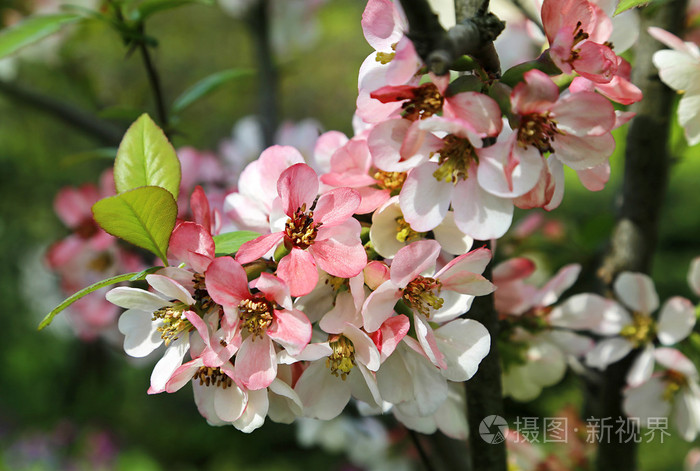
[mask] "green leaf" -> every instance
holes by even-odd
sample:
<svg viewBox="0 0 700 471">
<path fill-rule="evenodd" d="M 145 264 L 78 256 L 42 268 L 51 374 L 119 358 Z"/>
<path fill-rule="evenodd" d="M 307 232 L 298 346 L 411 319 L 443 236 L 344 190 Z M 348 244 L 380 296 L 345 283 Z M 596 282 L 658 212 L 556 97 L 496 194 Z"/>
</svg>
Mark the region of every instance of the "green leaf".
<svg viewBox="0 0 700 471">
<path fill-rule="evenodd" d="M 163 267 L 154 267 L 141 271 L 119 275 L 102 280 L 79 291 L 66 299 L 50 312 L 45 317 L 38 326 L 38 330 L 41 330 L 48 326 L 58 314 L 76 301 L 89 294 L 104 287 L 121 282 L 143 280 L 147 275 L 156 271 Z"/>
<path fill-rule="evenodd" d="M 645 6 L 652 2 L 652 0 L 621 0 L 618 5 L 613 15 L 614 16 L 619 14 L 632 8 Z"/>
<path fill-rule="evenodd" d="M 201 80 L 183 92 L 174 102 L 172 108 L 173 113 L 178 113 L 188 107 L 196 101 L 209 94 L 228 82 L 243 77 L 253 76 L 253 71 L 250 69 L 227 69 L 213 74 Z"/>
<path fill-rule="evenodd" d="M 106 232 L 152 252 L 167 266 L 167 252 L 170 236 L 175 225 L 177 214 L 177 205 L 171 193 L 161 187 L 151 186 L 144 186 L 110 197 L 102 199 L 93 205 L 92 209 L 95 220 Z"/>
<path fill-rule="evenodd" d="M 79 15 L 71 14 L 53 14 L 55 15 L 36 16 L 28 17 L 17 24 L 0 32 L 0 58 L 7 56 L 26 46 L 45 38 L 57 32 L 65 25 L 73 22 L 81 18 Z"/>
<path fill-rule="evenodd" d="M 504 72 L 500 80 L 503 83 L 511 87 L 515 87 L 518 83 L 524 80 L 523 76 L 527 72 L 534 69 L 540 70 L 550 76 L 562 74 L 561 70 L 556 66 L 547 53 L 543 53 L 538 59 L 519 64 L 511 68 Z"/>
<path fill-rule="evenodd" d="M 217 235 L 213 237 L 215 244 L 215 251 L 217 256 L 228 255 L 237 252 L 241 245 L 260 236 L 261 234 L 251 231 L 236 231 Z"/>
<path fill-rule="evenodd" d="M 180 163 L 174 149 L 163 132 L 147 114 L 143 114 L 128 128 L 120 144 L 114 166 L 114 177 L 116 188 L 119 193 L 143 186 L 158 186 L 164 188 L 170 192 L 175 200 L 177 200 L 181 176 Z"/>
</svg>

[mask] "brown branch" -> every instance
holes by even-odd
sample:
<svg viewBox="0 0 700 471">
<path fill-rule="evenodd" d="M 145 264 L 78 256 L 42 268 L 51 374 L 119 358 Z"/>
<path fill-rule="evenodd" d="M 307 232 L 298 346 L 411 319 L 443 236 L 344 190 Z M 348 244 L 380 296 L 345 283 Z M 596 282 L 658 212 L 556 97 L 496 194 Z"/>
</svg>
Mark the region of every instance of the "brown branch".
<svg viewBox="0 0 700 471">
<path fill-rule="evenodd" d="M 103 144 L 109 146 L 116 146 L 120 143 L 124 130 L 108 122 L 104 121 L 84 110 L 50 96 L 45 95 L 8 82 L 0 81 L 0 92 L 10 99 L 32 107 L 49 115 L 96 139 Z"/>
<path fill-rule="evenodd" d="M 656 68 L 652 65 L 652 55 L 663 46 L 646 33 L 648 26 L 657 26 L 675 33 L 681 31 L 686 4 L 685 0 L 670 0 L 654 8 L 646 8 L 643 12 L 640 28 L 640 37 L 635 50 L 636 63 L 633 73 L 633 82 L 642 89 L 645 98 L 632 109 L 638 114 L 631 123 L 627 138 L 622 205 L 612 237 L 610 250 L 603 262 L 598 274 L 603 285 L 601 292 L 609 293 L 614 278 L 622 271 L 633 271 L 650 273 L 653 254 L 656 249 L 659 217 L 667 186 L 669 161 L 669 154 L 667 146 L 674 93 L 660 82 Z M 635 353 L 608 368 L 603 374 L 603 381 L 598 400 L 599 417 L 616 419 L 624 416 L 621 406 L 622 394 L 628 370 L 635 357 Z M 614 440 L 606 440 L 599 444 L 597 467 L 598 471 L 632 471 L 636 469 L 636 445 L 633 440 L 625 441 L 629 436 Z"/>
</svg>

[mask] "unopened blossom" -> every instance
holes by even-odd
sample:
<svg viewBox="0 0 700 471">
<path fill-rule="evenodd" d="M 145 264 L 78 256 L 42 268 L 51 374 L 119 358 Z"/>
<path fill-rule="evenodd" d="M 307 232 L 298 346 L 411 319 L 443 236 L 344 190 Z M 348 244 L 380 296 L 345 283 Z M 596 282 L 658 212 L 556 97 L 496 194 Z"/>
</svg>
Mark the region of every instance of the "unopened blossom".
<svg viewBox="0 0 700 471">
<path fill-rule="evenodd" d="M 671 49 L 660 50 L 653 54 L 652 60 L 655 66 L 659 71 L 659 76 L 664 83 L 682 95 L 677 110 L 679 122 L 684 129 L 686 139 L 691 146 L 700 143 L 700 51 L 695 43 L 689 42 L 684 42 L 679 38 L 660 28 L 650 27 L 648 31 L 650 35 Z"/>
<path fill-rule="evenodd" d="M 670 417 L 682 438 L 687 441 L 693 441 L 700 432 L 700 387 L 698 383 L 698 372 L 694 364 L 684 355 L 680 351 L 670 348 L 658 348 L 654 353 L 655 361 L 665 369 L 651 376 L 642 383 L 624 389 L 623 409 L 628 416 L 639 418 L 642 425 L 646 427 L 650 426 L 650 420 L 656 420 L 660 417 Z"/>
<path fill-rule="evenodd" d="M 318 268 L 331 275 L 346 278 L 354 277 L 365 267 L 367 258 L 360 239 L 360 223 L 352 217 L 360 203 L 360 195 L 356 190 L 345 188 L 332 189 L 317 198 L 319 185 L 317 174 L 307 164 L 297 164 L 282 172 L 276 187 L 286 219 L 283 230 L 259 237 L 242 245 L 235 258 L 243 265 L 262 257 L 282 242 L 290 252 L 279 260 L 276 273 L 288 286 L 292 296 L 301 296 L 311 293 L 318 280 Z"/>
<path fill-rule="evenodd" d="M 224 308 L 224 317 L 221 325 L 236 337 L 240 337 L 240 347 L 236 355 L 235 370 L 235 379 L 241 385 L 250 390 L 259 390 L 269 386 L 277 375 L 276 344 L 293 354 L 301 352 L 311 339 L 311 324 L 303 313 L 293 308 L 289 290 L 283 282 L 274 276 L 263 272 L 259 278 L 251 283 L 251 288 L 256 290 L 255 295 L 249 290 L 246 272 L 239 263 L 229 257 L 220 257 L 210 264 L 205 275 L 207 290 L 212 299 Z"/>
</svg>

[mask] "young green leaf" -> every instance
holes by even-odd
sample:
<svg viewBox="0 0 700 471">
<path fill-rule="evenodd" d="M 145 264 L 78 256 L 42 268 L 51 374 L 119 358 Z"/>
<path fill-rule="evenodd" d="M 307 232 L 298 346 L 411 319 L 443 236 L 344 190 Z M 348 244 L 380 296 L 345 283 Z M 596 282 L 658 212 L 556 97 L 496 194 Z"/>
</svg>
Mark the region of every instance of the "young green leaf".
<svg viewBox="0 0 700 471">
<path fill-rule="evenodd" d="M 178 113 L 188 107 L 196 101 L 209 94 L 228 82 L 236 79 L 253 75 L 252 69 L 228 69 L 208 76 L 196 83 L 183 92 L 174 102 L 172 108 L 173 113 Z"/>
<path fill-rule="evenodd" d="M 228 255 L 237 252 L 241 245 L 260 236 L 261 234 L 251 231 L 236 231 L 217 235 L 213 237 L 215 244 L 215 248 L 216 256 Z"/>
<path fill-rule="evenodd" d="M 163 132 L 147 114 L 143 114 L 129 127 L 120 144 L 114 166 L 114 177 L 116 188 L 119 193 L 143 186 L 159 186 L 170 192 L 175 200 L 177 199 L 181 176 L 180 164 L 174 149 Z"/>
<path fill-rule="evenodd" d="M 613 15 L 614 16 L 619 14 L 627 10 L 637 7 L 645 6 L 652 2 L 649 0 L 621 0 L 618 5 Z"/>
<path fill-rule="evenodd" d="M 37 329 L 41 330 L 48 326 L 58 314 L 76 301 L 89 294 L 104 287 L 121 282 L 143 280 L 147 275 L 156 271 L 163 267 L 153 267 L 140 272 L 130 273 L 114 276 L 98 282 L 83 289 L 75 293 L 66 299 L 44 317 Z"/>
<path fill-rule="evenodd" d="M 55 14 L 54 15 L 36 16 L 28 17 L 17 24 L 0 32 L 0 58 L 10 55 L 23 47 L 45 38 L 57 32 L 65 25 L 73 22 L 81 18 L 78 14 Z"/>
<path fill-rule="evenodd" d="M 106 232 L 152 252 L 167 266 L 167 252 L 170 236 L 175 225 L 177 214 L 177 205 L 171 193 L 161 187 L 151 186 L 146 186 L 124 192 L 112 197 L 102 199 L 93 205 L 92 209 L 95 220 Z"/>
</svg>

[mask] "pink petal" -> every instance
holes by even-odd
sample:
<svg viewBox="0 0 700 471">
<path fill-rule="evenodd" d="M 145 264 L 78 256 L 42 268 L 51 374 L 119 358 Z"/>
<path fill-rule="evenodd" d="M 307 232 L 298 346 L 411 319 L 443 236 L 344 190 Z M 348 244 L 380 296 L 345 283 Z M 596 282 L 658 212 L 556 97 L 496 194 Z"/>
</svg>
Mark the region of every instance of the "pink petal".
<svg viewBox="0 0 700 471">
<path fill-rule="evenodd" d="M 194 270 L 201 273 L 206 270 L 209 261 L 213 260 L 215 255 L 215 245 L 208 228 L 205 228 L 198 224 L 191 222 L 183 222 L 176 227 L 173 232 L 170 239 L 169 250 L 171 256 L 177 260 L 188 263 Z M 196 257 L 200 255 L 203 257 Z"/>
<path fill-rule="evenodd" d="M 664 347 L 655 348 L 654 354 L 655 360 L 665 368 L 679 372 L 691 379 L 697 380 L 698 374 L 697 369 L 692 361 L 682 353 L 676 349 Z"/>
<path fill-rule="evenodd" d="M 239 248 L 235 258 L 241 264 L 252 262 L 262 257 L 275 247 L 284 237 L 283 231 L 270 234 L 266 234 L 245 243 Z"/>
<path fill-rule="evenodd" d="M 417 338 L 427 356 L 433 364 L 443 370 L 447 368 L 444 354 L 439 349 L 432 329 L 422 315 L 414 314 L 414 325 Z"/>
<path fill-rule="evenodd" d="M 192 194 L 190 200 L 190 205 L 195 223 L 200 225 L 208 231 L 211 231 L 211 213 L 209 203 L 203 189 L 200 185 L 197 185 Z"/>
<path fill-rule="evenodd" d="M 430 155 L 419 153 L 403 159 L 400 153 L 404 140 L 412 124 L 409 120 L 401 119 L 391 119 L 379 123 L 372 129 L 368 137 L 368 143 L 375 167 L 385 171 L 391 171 L 404 172 L 409 170 L 421 162 L 428 159 Z"/>
<path fill-rule="evenodd" d="M 388 266 L 383 262 L 373 260 L 368 263 L 364 270 L 365 283 L 369 288 L 373 290 L 375 289 L 384 282 L 390 279 L 390 271 Z"/>
<path fill-rule="evenodd" d="M 486 267 L 492 258 L 492 253 L 487 247 L 482 247 L 477 249 L 473 250 L 466 254 L 460 255 L 451 261 L 436 274 L 436 278 L 440 278 L 442 280 L 463 271 L 479 274 L 483 273 Z"/>
<path fill-rule="evenodd" d="M 332 156 L 339 148 L 348 142 L 348 138 L 342 132 L 336 131 L 329 131 L 320 135 L 316 141 L 314 152 L 314 160 L 323 168 L 330 168 L 330 164 Z"/>
<path fill-rule="evenodd" d="M 265 335 L 261 338 L 251 335 L 244 340 L 236 356 L 235 371 L 236 381 L 251 390 L 257 390 L 265 388 L 276 378 L 277 368 L 275 349 L 273 343 L 269 337 Z"/>
<path fill-rule="evenodd" d="M 347 324 L 358 326 L 362 327 L 362 320 L 360 312 L 356 308 L 352 295 L 348 292 L 338 293 L 335 304 L 332 310 L 327 313 L 319 322 L 319 327 L 325 332 L 332 334 L 339 334 L 343 332 Z"/>
<path fill-rule="evenodd" d="M 433 240 L 426 239 L 414 242 L 404 247 L 398 251 L 393 261 L 390 269 L 391 277 L 391 281 L 398 287 L 403 288 L 420 274 L 435 266 L 441 248 L 439 243 Z"/>
<path fill-rule="evenodd" d="M 260 277 L 251 283 L 251 288 L 257 289 L 264 294 L 266 299 L 274 301 L 285 309 L 292 309 L 292 302 L 287 285 L 280 279 L 268 273 L 262 272 Z"/>
<path fill-rule="evenodd" d="M 458 118 L 470 124 L 473 129 L 480 137 L 497 136 L 501 131 L 503 125 L 503 121 L 501 117 L 501 111 L 496 101 L 484 94 L 475 92 L 462 92 L 447 98 L 444 107 L 445 115 Z"/>
<path fill-rule="evenodd" d="M 321 223 L 326 227 L 330 227 L 339 224 L 343 222 L 352 216 L 360 204 L 361 200 L 360 194 L 355 190 L 348 188 L 337 188 L 321 195 L 314 210 L 314 221 Z"/>
<path fill-rule="evenodd" d="M 601 135 L 610 131 L 614 127 L 616 119 L 614 108 L 608 100 L 600 95 L 592 92 L 579 92 L 560 99 L 551 109 L 552 115 L 557 124 L 557 128 L 567 134 L 577 136 Z M 554 143 L 561 137 L 555 136 Z"/>
<path fill-rule="evenodd" d="M 250 297 L 246 272 L 238 262 L 228 257 L 218 257 L 210 265 L 205 274 L 205 281 L 208 293 L 215 302 L 224 306 L 231 306 L 237 308 L 241 301 Z"/>
<path fill-rule="evenodd" d="M 196 358 L 186 363 L 177 368 L 166 384 L 165 389 L 166 392 L 171 393 L 175 392 L 180 389 L 192 379 L 196 371 L 202 366 L 204 366 L 202 361 L 200 358 Z M 149 394 L 160 391 L 149 391 Z"/>
<path fill-rule="evenodd" d="M 275 320 L 267 331 L 267 335 L 281 345 L 292 355 L 298 355 L 307 346 L 311 338 L 312 332 L 311 324 L 303 312 L 295 309 L 290 310 L 275 310 Z"/>
<path fill-rule="evenodd" d="M 291 217 L 295 211 L 304 205 L 308 211 L 318 194 L 319 184 L 318 177 L 313 169 L 309 166 L 305 164 L 295 164 L 282 172 L 278 181 L 277 190 L 282 200 L 285 214 Z"/>
<path fill-rule="evenodd" d="M 408 332 L 410 328 L 410 321 L 406 315 L 398 315 L 389 318 L 381 325 L 380 329 L 375 331 L 372 335 L 372 339 L 377 346 L 383 360 L 392 354 L 398 345 Z"/>
<path fill-rule="evenodd" d="M 498 284 L 523 279 L 529 277 L 536 269 L 535 263 L 530 259 L 523 257 L 519 257 L 506 260 L 494 267 L 492 276 L 494 283 Z"/>
<path fill-rule="evenodd" d="M 66 226 L 72 228 L 76 227 L 87 218 L 92 219 L 91 207 L 99 198 L 95 185 L 85 185 L 79 189 L 69 187 L 65 187 L 60 190 L 56 196 L 54 202 L 54 209 L 56 213 Z"/>
<path fill-rule="evenodd" d="M 584 77 L 597 83 L 607 83 L 611 81 L 617 70 L 617 57 L 613 51 L 607 46 L 589 41 L 584 41 L 578 48 L 578 57 L 572 63 L 577 73 Z"/>
<path fill-rule="evenodd" d="M 599 136 L 590 136 L 580 137 L 571 135 L 557 136 L 553 144 L 555 152 L 556 158 L 566 165 L 575 170 L 580 170 L 597 166 L 603 164 L 613 152 L 615 148 L 615 141 L 610 132 Z"/>
<path fill-rule="evenodd" d="M 360 239 L 360 224 L 356 219 L 351 218 L 340 224 L 329 228 L 323 227 L 319 231 L 316 241 L 309 249 L 321 269 L 331 275 L 349 279 L 359 274 L 367 263 L 366 253 Z"/>
<path fill-rule="evenodd" d="M 609 179 L 611 170 L 609 162 L 604 162 L 594 167 L 576 171 L 580 181 L 589 191 L 601 191 L 605 186 Z"/>
<path fill-rule="evenodd" d="M 555 83 L 544 73 L 538 70 L 534 69 L 525 73 L 523 77 L 524 81 L 517 84 L 511 95 L 511 102 L 513 112 L 523 115 L 533 113 L 538 113 L 548 111 L 551 107 L 559 98 L 559 90 Z"/>
<path fill-rule="evenodd" d="M 544 164 L 544 160 L 537 149 L 531 146 L 523 148 L 517 143 L 517 136 L 514 132 L 511 138 L 506 141 L 499 142 L 491 146 L 476 150 L 480 159 L 477 178 L 481 187 L 494 195 L 504 197 L 516 197 L 527 193 L 537 184 Z"/>
<path fill-rule="evenodd" d="M 395 5 L 389 0 L 369 0 L 362 15 L 362 20 L 361 22 L 364 35 L 368 43 L 376 50 L 386 50 L 390 49 L 392 44 L 397 42 L 401 35 L 395 23 Z"/>
<path fill-rule="evenodd" d="M 370 187 L 358 188 L 361 199 L 360 204 L 355 211 L 356 214 L 367 214 L 373 212 L 391 198 L 389 190 L 382 190 Z"/>
<path fill-rule="evenodd" d="M 303 296 L 309 294 L 314 288 L 318 281 L 318 273 L 314 257 L 307 251 L 296 248 L 292 248 L 291 252 L 280 260 L 277 269 L 277 276 L 287 283 L 291 296 Z"/>
<path fill-rule="evenodd" d="M 555 276 L 549 281 L 545 285 L 538 293 L 534 301 L 534 305 L 539 306 L 548 306 L 555 303 L 560 298 L 561 294 L 573 285 L 577 279 L 581 270 L 581 266 L 577 264 L 572 264 L 566 266 L 559 270 Z"/>
</svg>

